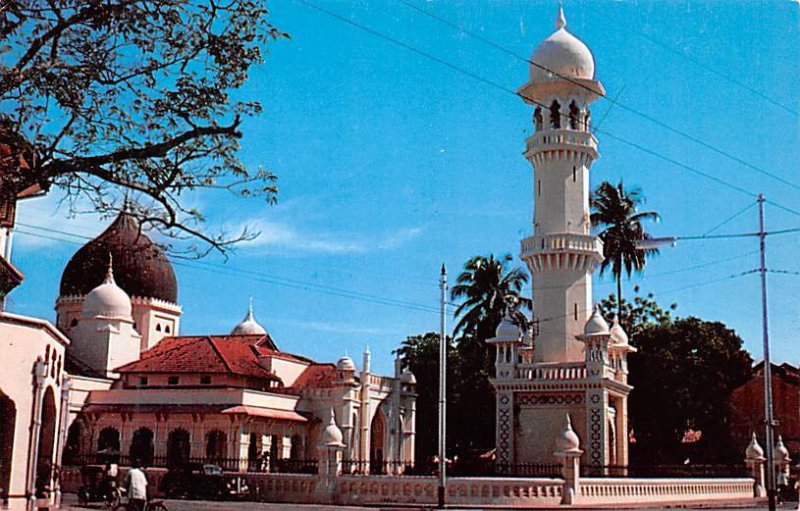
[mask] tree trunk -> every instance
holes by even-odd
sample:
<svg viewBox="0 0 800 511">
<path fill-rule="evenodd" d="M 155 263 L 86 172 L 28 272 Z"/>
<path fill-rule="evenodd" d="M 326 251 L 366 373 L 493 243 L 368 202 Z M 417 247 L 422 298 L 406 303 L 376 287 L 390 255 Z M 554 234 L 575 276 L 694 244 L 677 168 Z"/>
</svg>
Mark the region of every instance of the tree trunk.
<svg viewBox="0 0 800 511">
<path fill-rule="evenodd" d="M 617 278 L 617 314 L 616 318 L 620 323 L 622 320 L 621 316 L 622 314 L 622 292 L 621 277 L 621 273 L 616 276 Z"/>
</svg>

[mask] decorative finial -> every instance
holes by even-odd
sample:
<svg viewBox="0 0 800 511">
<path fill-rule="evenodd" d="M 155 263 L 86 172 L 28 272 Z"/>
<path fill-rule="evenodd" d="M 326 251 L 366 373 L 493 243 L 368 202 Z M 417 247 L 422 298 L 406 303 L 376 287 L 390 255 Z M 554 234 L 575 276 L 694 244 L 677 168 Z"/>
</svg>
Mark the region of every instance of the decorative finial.
<svg viewBox="0 0 800 511">
<path fill-rule="evenodd" d="M 556 22 L 556 28 L 558 29 L 562 29 L 566 27 L 567 23 L 564 12 L 563 8 L 563 4 L 559 1 L 559 11 L 558 16 Z"/>
<path fill-rule="evenodd" d="M 103 282 L 105 284 L 115 284 L 115 281 L 113 273 L 113 256 L 110 252 L 109 255 L 107 272 L 106 276 Z"/>
<path fill-rule="evenodd" d="M 249 297 L 248 308 L 248 315 L 251 319 L 253 316 L 253 296 Z"/>
</svg>

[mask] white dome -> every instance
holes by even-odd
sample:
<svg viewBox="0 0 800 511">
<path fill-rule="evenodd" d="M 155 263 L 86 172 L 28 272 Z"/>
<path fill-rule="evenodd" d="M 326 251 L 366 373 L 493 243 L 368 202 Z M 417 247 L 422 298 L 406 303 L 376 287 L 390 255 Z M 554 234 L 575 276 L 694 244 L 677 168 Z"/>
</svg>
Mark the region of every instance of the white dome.
<svg viewBox="0 0 800 511">
<path fill-rule="evenodd" d="M 100 316 L 131 319 L 132 309 L 131 299 L 125 291 L 117 285 L 114 279 L 111 263 L 109 263 L 107 274 L 103 282 L 87 294 L 84 299 L 82 313 L 83 317 L 93 317 Z"/>
<path fill-rule="evenodd" d="M 629 339 L 626 333 L 619 323 L 617 319 L 615 319 L 612 326 L 610 330 L 611 335 L 613 340 L 619 344 L 628 344 Z"/>
<path fill-rule="evenodd" d="M 343 438 L 343 433 L 337 425 L 335 419 L 333 410 L 331 407 L 329 414 L 329 422 L 322 432 L 320 439 L 320 445 L 328 447 L 344 447 Z"/>
<path fill-rule="evenodd" d="M 238 324 L 234 328 L 231 332 L 231 335 L 267 335 L 267 330 L 256 321 L 253 312 L 252 301 L 251 299 L 245 318 Z"/>
<path fill-rule="evenodd" d="M 747 448 L 745 452 L 746 458 L 750 460 L 761 459 L 763 458 L 764 453 L 763 449 L 758 443 L 755 433 L 753 431 L 751 441 Z"/>
<path fill-rule="evenodd" d="M 401 374 L 401 382 L 410 385 L 416 385 L 417 381 L 415 375 L 406 367 Z"/>
<path fill-rule="evenodd" d="M 580 444 L 579 438 L 572 428 L 569 414 L 567 414 L 565 427 L 557 441 L 557 452 L 562 453 L 575 453 L 580 452 L 579 446 Z"/>
<path fill-rule="evenodd" d="M 356 367 L 353 360 L 349 356 L 345 355 L 336 362 L 336 366 L 337 370 L 348 371 L 355 371 Z"/>
<path fill-rule="evenodd" d="M 499 340 L 518 340 L 521 334 L 519 326 L 513 322 L 507 310 L 502 319 L 495 332 L 495 338 Z"/>
<path fill-rule="evenodd" d="M 595 307 L 592 314 L 585 324 L 584 329 L 584 335 L 590 335 L 609 334 L 609 326 L 596 307 Z"/>
<path fill-rule="evenodd" d="M 531 57 L 531 61 L 541 67 L 530 65 L 530 78 L 532 82 L 540 82 L 558 80 L 563 79 L 556 75 L 572 79 L 593 79 L 595 66 L 593 56 L 589 48 L 581 41 L 566 30 L 566 20 L 561 7 L 556 23 L 557 30 L 538 46 Z"/>
</svg>

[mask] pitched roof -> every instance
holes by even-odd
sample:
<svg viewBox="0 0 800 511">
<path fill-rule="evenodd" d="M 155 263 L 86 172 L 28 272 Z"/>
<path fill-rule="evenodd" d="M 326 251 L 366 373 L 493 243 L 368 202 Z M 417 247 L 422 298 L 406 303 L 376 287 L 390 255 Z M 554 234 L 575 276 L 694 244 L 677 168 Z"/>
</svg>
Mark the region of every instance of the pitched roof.
<svg viewBox="0 0 800 511">
<path fill-rule="evenodd" d="M 259 356 L 270 356 L 308 363 L 308 359 L 276 351 L 274 341 L 267 335 L 222 335 L 220 336 L 189 336 L 167 337 L 163 339 L 151 349 L 144 352 L 138 360 L 122 366 L 115 370 L 121 373 L 209 373 L 230 374 L 274 380 L 281 380 L 278 376 L 268 370 L 259 363 Z"/>
<path fill-rule="evenodd" d="M 337 380 L 339 375 L 335 365 L 328 363 L 314 363 L 306 368 L 298 377 L 293 384 L 288 390 L 299 390 L 305 388 L 313 387 L 317 388 L 322 387 L 332 386 L 333 382 Z"/>
</svg>

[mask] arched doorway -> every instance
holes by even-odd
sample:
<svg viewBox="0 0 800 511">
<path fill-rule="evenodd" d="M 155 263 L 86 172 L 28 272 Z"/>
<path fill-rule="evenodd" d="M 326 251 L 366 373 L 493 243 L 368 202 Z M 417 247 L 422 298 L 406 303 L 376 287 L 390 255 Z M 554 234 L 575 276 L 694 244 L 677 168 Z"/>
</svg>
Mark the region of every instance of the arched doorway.
<svg viewBox="0 0 800 511">
<path fill-rule="evenodd" d="M 129 456 L 131 463 L 138 462 L 147 466 L 151 466 L 153 461 L 154 451 L 154 445 L 153 441 L 154 437 L 153 431 L 145 427 L 143 427 L 136 430 L 133 435 L 129 452 Z"/>
<path fill-rule="evenodd" d="M 83 463 L 81 456 L 85 454 L 85 445 L 87 429 L 83 421 L 79 419 L 72 423 L 68 429 L 67 437 L 62 456 L 62 465 L 78 465 Z"/>
<path fill-rule="evenodd" d="M 14 402 L 0 390 L 0 500 L 6 500 L 10 481 L 12 462 L 14 439 L 14 431 L 16 420 L 16 408 Z"/>
<path fill-rule="evenodd" d="M 52 461 L 54 457 L 54 452 L 56 429 L 56 409 L 54 393 L 52 387 L 48 386 L 45 392 L 41 412 L 41 428 L 38 443 L 38 450 L 36 486 L 37 493 L 43 492 L 45 487 L 51 487 L 52 471 Z"/>
<path fill-rule="evenodd" d="M 170 467 L 188 462 L 190 457 L 190 436 L 188 431 L 178 428 L 170 432 L 168 436 L 167 447 L 167 466 Z"/>
<path fill-rule="evenodd" d="M 370 432 L 370 472 L 374 474 L 380 474 L 384 473 L 384 452 L 385 438 L 386 420 L 382 411 L 379 407 L 372 421 Z"/>
<path fill-rule="evenodd" d="M 98 462 L 111 462 L 118 463 L 120 450 L 120 435 L 118 429 L 111 427 L 106 427 L 99 432 L 97 446 Z"/>
<path fill-rule="evenodd" d="M 226 457 L 227 449 L 227 438 L 225 433 L 220 430 L 213 430 L 207 434 L 206 451 L 206 458 L 212 460 L 221 460 Z"/>
</svg>

